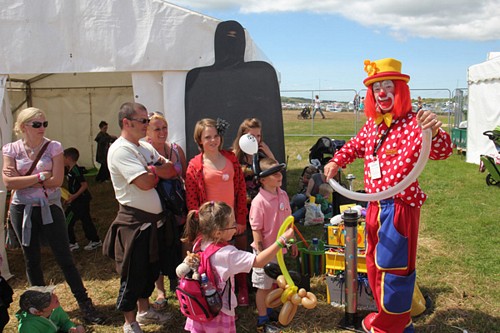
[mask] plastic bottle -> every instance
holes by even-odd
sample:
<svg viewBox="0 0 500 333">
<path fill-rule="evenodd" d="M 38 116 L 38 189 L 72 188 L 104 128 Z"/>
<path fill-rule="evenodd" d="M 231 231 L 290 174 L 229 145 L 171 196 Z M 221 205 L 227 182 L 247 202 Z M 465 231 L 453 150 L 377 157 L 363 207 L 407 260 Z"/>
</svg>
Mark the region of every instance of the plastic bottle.
<svg viewBox="0 0 500 333">
<path fill-rule="evenodd" d="M 310 246 L 310 250 L 314 251 L 318 251 L 319 249 L 319 242 L 318 238 L 312 238 L 312 242 Z"/>
<path fill-rule="evenodd" d="M 215 315 L 219 313 L 219 312 L 222 307 L 222 301 L 220 296 L 215 286 L 210 281 L 205 273 L 202 273 L 201 278 L 201 285 L 202 291 L 208 304 L 211 313 Z"/>
</svg>

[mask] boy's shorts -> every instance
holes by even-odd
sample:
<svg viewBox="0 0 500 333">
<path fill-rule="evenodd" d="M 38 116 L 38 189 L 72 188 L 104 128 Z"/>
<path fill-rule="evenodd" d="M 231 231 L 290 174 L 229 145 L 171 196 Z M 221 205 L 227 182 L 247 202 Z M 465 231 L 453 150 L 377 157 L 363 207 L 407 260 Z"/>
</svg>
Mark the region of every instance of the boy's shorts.
<svg viewBox="0 0 500 333">
<path fill-rule="evenodd" d="M 252 270 L 252 286 L 258 289 L 272 289 L 274 282 L 275 284 L 275 279 L 273 279 L 265 274 L 264 269 L 262 268 L 258 268 L 254 267 Z M 253 249 L 254 254 L 258 255 L 255 249 Z M 276 263 L 276 259 L 270 262 L 272 262 Z"/>
</svg>

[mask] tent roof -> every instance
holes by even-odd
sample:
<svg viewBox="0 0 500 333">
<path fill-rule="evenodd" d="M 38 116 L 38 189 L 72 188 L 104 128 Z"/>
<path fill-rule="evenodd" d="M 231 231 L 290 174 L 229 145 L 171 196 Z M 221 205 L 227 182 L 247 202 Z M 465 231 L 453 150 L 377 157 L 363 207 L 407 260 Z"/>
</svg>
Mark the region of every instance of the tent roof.
<svg viewBox="0 0 500 333">
<path fill-rule="evenodd" d="M 479 83 L 483 81 L 500 80 L 500 52 L 490 52 L 488 56 L 488 60 L 479 64 L 473 65 L 469 67 L 468 74 L 468 78 L 469 84 Z"/>
<path fill-rule="evenodd" d="M 219 20 L 177 6 L 162 0 L 131 0 L 127 1 L 95 0 L 70 1 L 62 0 L 42 1 L 24 0 L 13 0 L 4 4 L 0 17 L 0 73 L 9 74 L 11 78 L 19 78 L 24 79 L 34 77 L 29 73 L 66 73 L 164 71 L 175 70 L 187 71 L 195 67 L 211 65 L 214 61 L 214 40 L 213 35 Z M 245 58 L 249 60 L 268 60 L 253 42 L 247 33 L 247 45 Z"/>
</svg>

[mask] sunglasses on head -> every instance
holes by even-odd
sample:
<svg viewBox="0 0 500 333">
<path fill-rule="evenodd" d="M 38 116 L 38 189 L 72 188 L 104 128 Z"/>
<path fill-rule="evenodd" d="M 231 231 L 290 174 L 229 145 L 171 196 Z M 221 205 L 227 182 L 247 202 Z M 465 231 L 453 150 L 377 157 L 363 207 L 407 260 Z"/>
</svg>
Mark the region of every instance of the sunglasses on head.
<svg viewBox="0 0 500 333">
<path fill-rule="evenodd" d="M 29 125 L 34 128 L 38 128 L 42 127 L 42 124 L 44 128 L 48 127 L 48 121 L 40 122 L 38 121 L 34 121 L 30 124 L 26 124 Z"/>
<path fill-rule="evenodd" d="M 150 119 L 154 116 L 156 116 L 154 115 L 158 116 L 164 117 L 164 114 L 161 112 L 157 111 L 153 112 L 152 112 L 148 114 L 148 116 Z"/>
<path fill-rule="evenodd" d="M 136 121 L 144 125 L 145 124 L 147 124 L 151 121 L 149 119 L 145 118 L 127 118 L 132 121 Z"/>
</svg>

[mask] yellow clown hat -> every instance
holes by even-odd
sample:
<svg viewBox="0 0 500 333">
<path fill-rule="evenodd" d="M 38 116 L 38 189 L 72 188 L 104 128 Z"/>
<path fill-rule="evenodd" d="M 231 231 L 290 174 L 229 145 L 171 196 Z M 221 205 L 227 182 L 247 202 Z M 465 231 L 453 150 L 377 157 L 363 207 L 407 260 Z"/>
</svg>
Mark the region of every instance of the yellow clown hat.
<svg viewBox="0 0 500 333">
<path fill-rule="evenodd" d="M 402 63 L 396 59 L 390 58 L 385 58 L 378 60 L 374 61 L 366 60 L 364 62 L 364 70 L 367 72 L 368 76 L 363 82 L 367 87 L 376 82 L 386 80 L 402 80 L 409 83 L 410 77 L 407 75 L 401 73 Z"/>
</svg>

